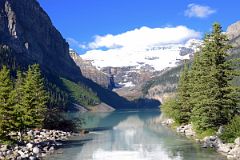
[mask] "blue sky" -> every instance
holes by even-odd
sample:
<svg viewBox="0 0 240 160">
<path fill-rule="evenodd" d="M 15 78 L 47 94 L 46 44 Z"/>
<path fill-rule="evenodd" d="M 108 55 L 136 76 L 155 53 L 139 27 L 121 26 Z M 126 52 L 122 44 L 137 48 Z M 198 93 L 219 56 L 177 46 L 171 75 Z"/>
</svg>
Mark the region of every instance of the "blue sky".
<svg viewBox="0 0 240 160">
<path fill-rule="evenodd" d="M 188 0 L 109 0 L 38 0 L 41 5 L 50 17 L 53 23 L 66 39 L 68 39 L 71 47 L 78 51 L 81 55 L 86 49 L 80 49 L 88 45 L 90 43 L 96 41 L 95 35 L 104 36 L 108 34 L 117 35 L 145 26 L 151 28 L 175 27 L 181 25 L 185 26 L 190 29 L 203 33 L 209 31 L 212 23 L 216 21 L 221 23 L 225 31 L 227 26 L 235 22 L 240 19 L 239 8 L 240 4 L 239 0 L 194 0 L 196 1 Z"/>
</svg>

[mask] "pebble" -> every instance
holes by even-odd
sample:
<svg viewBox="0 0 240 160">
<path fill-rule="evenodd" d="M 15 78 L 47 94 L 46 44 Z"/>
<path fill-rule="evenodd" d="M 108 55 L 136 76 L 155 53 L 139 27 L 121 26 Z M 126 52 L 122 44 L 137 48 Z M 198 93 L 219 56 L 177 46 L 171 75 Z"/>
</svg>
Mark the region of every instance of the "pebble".
<svg viewBox="0 0 240 160">
<path fill-rule="evenodd" d="M 34 155 L 35 154 L 39 154 L 40 153 L 40 149 L 38 147 L 34 147 L 33 150 Z"/>
<path fill-rule="evenodd" d="M 55 146 L 62 146 L 62 143 L 58 142 L 57 143 L 57 139 L 62 141 L 67 139 L 68 137 L 72 135 L 70 132 L 66 132 L 55 130 L 48 130 L 42 129 L 44 130 L 31 130 L 25 133 L 25 136 L 27 136 L 27 138 L 33 138 L 27 142 L 25 142 L 26 146 L 21 146 L 13 145 L 15 146 L 0 145 L 0 159 L 10 159 L 21 160 L 23 159 L 36 160 L 46 156 L 48 152 L 49 153 L 53 153 L 55 149 L 54 145 Z M 13 135 L 16 133 L 12 133 Z"/>
</svg>

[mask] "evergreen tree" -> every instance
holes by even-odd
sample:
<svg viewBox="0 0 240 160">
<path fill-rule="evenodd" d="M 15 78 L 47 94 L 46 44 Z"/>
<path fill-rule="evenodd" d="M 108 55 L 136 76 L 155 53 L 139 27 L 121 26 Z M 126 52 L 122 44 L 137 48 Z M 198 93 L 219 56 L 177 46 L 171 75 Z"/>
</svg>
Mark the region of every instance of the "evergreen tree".
<svg viewBox="0 0 240 160">
<path fill-rule="evenodd" d="M 189 85 L 189 69 L 187 64 L 186 62 L 183 70 L 180 76 L 179 82 L 177 90 L 177 97 L 176 95 L 177 101 L 177 105 L 176 105 L 178 112 L 176 119 L 179 123 L 187 123 L 189 122 L 192 109 L 192 107 L 189 102 L 190 98 Z"/>
<path fill-rule="evenodd" d="M 10 113 L 12 109 L 9 104 L 10 94 L 11 90 L 13 89 L 12 82 L 10 78 L 10 71 L 5 67 L 7 66 L 3 66 L 2 70 L 0 70 L 0 138 L 5 139 L 7 135 L 7 134 L 11 127 L 10 120 Z"/>
<path fill-rule="evenodd" d="M 236 111 L 236 105 L 238 100 L 235 95 L 235 90 L 230 83 L 234 76 L 233 68 L 231 62 L 227 60 L 228 54 L 228 50 L 232 47 L 227 44 L 228 40 L 225 34 L 222 33 L 222 30 L 220 25 L 216 23 L 213 26 L 213 32 L 205 37 L 203 46 L 201 50 L 201 54 L 199 59 L 193 66 L 192 74 L 194 79 L 195 83 L 192 87 L 191 97 L 191 101 L 193 105 L 193 112 L 192 119 L 195 125 L 198 130 L 205 130 L 209 128 L 216 128 L 221 125 L 228 123 L 234 115 Z"/>
<path fill-rule="evenodd" d="M 21 71 L 18 71 L 17 73 L 17 77 L 14 90 L 11 91 L 10 98 L 10 105 L 11 105 L 13 109 L 11 113 L 11 122 L 12 130 L 14 131 L 18 131 L 20 134 L 20 142 L 22 139 L 22 134 L 28 125 L 28 116 L 30 116 L 28 113 L 28 108 L 26 107 L 22 104 L 23 94 L 23 87 L 24 79 L 23 75 Z"/>
<path fill-rule="evenodd" d="M 23 95 L 21 103 L 22 106 L 28 111 L 25 116 L 26 120 L 25 124 L 27 128 L 34 127 L 41 127 L 44 119 L 44 114 L 46 110 L 46 106 L 48 97 L 46 92 L 44 88 L 44 82 L 42 77 L 41 76 L 40 68 L 39 65 L 35 64 L 31 66 L 29 66 L 24 83 L 23 84 Z"/>
</svg>

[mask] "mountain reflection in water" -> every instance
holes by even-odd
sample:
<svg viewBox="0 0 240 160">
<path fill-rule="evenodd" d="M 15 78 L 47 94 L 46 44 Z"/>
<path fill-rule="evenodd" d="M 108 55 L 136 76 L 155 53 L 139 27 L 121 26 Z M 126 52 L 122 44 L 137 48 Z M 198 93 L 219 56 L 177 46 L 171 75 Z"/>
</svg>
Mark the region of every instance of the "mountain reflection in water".
<svg viewBox="0 0 240 160">
<path fill-rule="evenodd" d="M 63 155 L 54 155 L 48 158 L 50 159 L 79 160 L 204 160 L 222 160 L 226 159 L 213 151 L 206 149 L 202 149 L 199 145 L 194 143 L 182 136 L 178 135 L 166 127 L 153 123 L 153 119 L 158 117 L 161 114 L 156 110 L 146 110 L 144 111 L 135 111 L 125 112 L 127 111 L 108 113 L 85 113 L 85 115 L 81 115 L 81 117 L 85 117 L 85 127 L 88 128 L 94 127 L 109 128 L 105 130 L 95 131 L 90 132 L 90 134 L 83 138 L 78 137 L 74 137 L 71 142 L 69 142 L 63 150 Z"/>
</svg>

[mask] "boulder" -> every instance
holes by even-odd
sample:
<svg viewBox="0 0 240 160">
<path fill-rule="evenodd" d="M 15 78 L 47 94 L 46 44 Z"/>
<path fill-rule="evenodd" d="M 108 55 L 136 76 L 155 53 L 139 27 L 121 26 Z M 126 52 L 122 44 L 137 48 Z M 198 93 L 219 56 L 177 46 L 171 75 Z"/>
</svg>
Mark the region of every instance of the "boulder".
<svg viewBox="0 0 240 160">
<path fill-rule="evenodd" d="M 238 139 L 235 139 L 234 143 L 239 146 L 240 146 L 240 137 L 236 138 Z"/>
<path fill-rule="evenodd" d="M 8 146 L 6 145 L 2 145 L 0 149 L 0 151 L 5 152 L 8 150 Z"/>
<path fill-rule="evenodd" d="M 27 143 L 26 147 L 29 149 L 32 149 L 34 145 L 31 143 Z"/>
<path fill-rule="evenodd" d="M 216 134 L 219 135 L 221 135 L 223 133 L 224 129 L 224 127 L 222 126 L 220 126 Z"/>
<path fill-rule="evenodd" d="M 29 160 L 36 160 L 37 158 L 33 156 L 31 156 L 30 155 Z"/>
<path fill-rule="evenodd" d="M 40 149 L 38 147 L 34 147 L 33 150 L 34 155 L 35 154 L 39 154 L 40 153 Z"/>
<path fill-rule="evenodd" d="M 10 155 L 14 152 L 11 150 L 7 150 L 6 154 L 9 155 Z"/>
<path fill-rule="evenodd" d="M 27 156 L 23 151 L 19 150 L 18 153 L 22 159 L 27 158 Z"/>
<path fill-rule="evenodd" d="M 233 157 L 235 159 L 240 159 L 240 146 L 235 146 L 229 153 L 229 155 Z"/>
<path fill-rule="evenodd" d="M 232 147 L 232 145 L 230 144 L 220 144 L 218 147 L 217 151 L 219 152 L 226 153 L 230 152 Z"/>
</svg>

